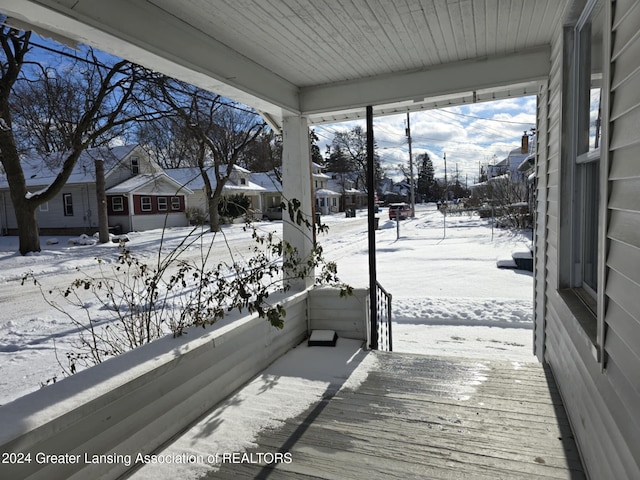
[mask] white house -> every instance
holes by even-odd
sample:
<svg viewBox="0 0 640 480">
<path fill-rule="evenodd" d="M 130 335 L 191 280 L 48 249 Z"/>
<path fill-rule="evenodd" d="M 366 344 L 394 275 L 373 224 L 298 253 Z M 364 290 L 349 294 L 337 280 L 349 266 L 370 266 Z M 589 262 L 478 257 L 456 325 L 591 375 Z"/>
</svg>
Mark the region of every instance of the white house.
<svg viewBox="0 0 640 480">
<path fill-rule="evenodd" d="M 239 194 L 246 196 L 250 202 L 250 209 L 258 211 L 262 210 L 263 206 L 263 195 L 266 191 L 265 188 L 253 182 L 251 178 L 251 174 L 247 169 L 237 166 L 233 166 L 231 173 L 223 188 L 223 196 L 229 196 Z M 204 213 L 208 211 L 208 201 L 203 178 L 198 167 L 185 167 L 180 168 L 165 169 L 165 172 L 175 181 L 191 190 L 193 193 L 189 200 L 189 208 L 193 209 L 197 209 Z M 213 167 L 209 167 L 208 175 L 213 190 L 217 184 Z M 221 175 L 226 177 L 227 167 L 223 165 L 220 168 Z"/>
<path fill-rule="evenodd" d="M 506 158 L 494 165 L 488 165 L 487 170 L 487 176 L 489 180 L 507 174 L 510 181 L 521 181 L 521 174 L 517 167 L 530 155 L 529 151 L 522 152 L 521 147 L 510 151 Z"/>
<path fill-rule="evenodd" d="M 250 173 L 250 179 L 253 184 L 258 185 L 261 189 L 261 199 L 262 209 L 264 210 L 268 208 L 276 207 L 280 206 L 283 200 L 282 195 L 282 186 L 278 177 L 275 173 L 267 172 L 258 172 L 254 173 Z"/>
<path fill-rule="evenodd" d="M 95 160 L 104 161 L 106 194 L 109 225 L 114 231 L 121 232 L 188 225 L 185 211 L 190 190 L 171 179 L 147 154 L 140 146 L 131 145 L 106 148 L 86 149 L 80 156 L 66 184 L 54 199 L 41 205 L 36 213 L 41 234 L 62 234 L 73 235 L 82 233 L 94 234 L 98 227 Z M 57 176 L 56 161 L 63 154 L 52 154 L 45 158 L 34 156 L 22 160 L 28 189 L 35 192 L 48 186 Z M 0 173 L 0 229 L 5 234 L 15 235 L 18 230 L 6 176 Z"/>
</svg>

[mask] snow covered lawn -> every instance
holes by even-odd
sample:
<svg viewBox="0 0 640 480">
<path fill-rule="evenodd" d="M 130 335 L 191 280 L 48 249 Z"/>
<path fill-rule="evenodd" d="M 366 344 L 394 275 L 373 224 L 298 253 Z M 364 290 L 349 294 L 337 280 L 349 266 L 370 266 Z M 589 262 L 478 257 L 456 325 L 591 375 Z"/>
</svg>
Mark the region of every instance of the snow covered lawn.
<svg viewBox="0 0 640 480">
<path fill-rule="evenodd" d="M 496 268 L 497 259 L 510 258 L 512 251 L 527 249 L 530 245 L 531 232 L 515 232 L 492 228 L 490 219 L 480 219 L 477 215 L 444 216 L 432 205 L 417 205 L 416 218 L 400 221 L 399 233 L 395 221 L 384 220 L 385 212 L 381 213 L 380 230 L 376 232 L 377 281 L 393 296 L 393 346 L 395 351 L 436 355 L 469 356 L 484 358 L 523 361 L 537 361 L 533 355 L 533 278 L 531 272 Z M 338 263 L 340 276 L 349 283 L 359 286 L 368 286 L 368 264 L 366 234 L 365 230 L 331 241 L 326 256 Z"/>
</svg>

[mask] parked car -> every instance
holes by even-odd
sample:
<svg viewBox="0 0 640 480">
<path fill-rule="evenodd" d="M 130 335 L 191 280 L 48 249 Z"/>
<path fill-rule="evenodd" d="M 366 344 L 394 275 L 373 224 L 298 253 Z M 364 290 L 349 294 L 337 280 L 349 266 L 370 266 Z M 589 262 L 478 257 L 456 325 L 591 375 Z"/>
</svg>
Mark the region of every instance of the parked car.
<svg viewBox="0 0 640 480">
<path fill-rule="evenodd" d="M 408 218 L 410 214 L 410 208 L 408 204 L 404 203 L 394 203 L 389 205 L 389 219 L 393 220 L 396 219 L 402 220 Z"/>
<path fill-rule="evenodd" d="M 263 214 L 263 220 L 282 220 L 282 207 L 280 206 L 273 206 L 275 207 L 270 207 L 265 210 Z"/>
</svg>

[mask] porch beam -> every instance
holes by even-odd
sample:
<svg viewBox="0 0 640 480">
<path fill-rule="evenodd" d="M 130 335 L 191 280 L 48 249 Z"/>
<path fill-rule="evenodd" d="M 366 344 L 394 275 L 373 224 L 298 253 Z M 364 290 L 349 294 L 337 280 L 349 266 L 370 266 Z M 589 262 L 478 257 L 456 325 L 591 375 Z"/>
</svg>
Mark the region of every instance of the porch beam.
<svg viewBox="0 0 640 480">
<path fill-rule="evenodd" d="M 302 88 L 300 92 L 300 103 L 303 114 L 308 116 L 329 112 L 336 112 L 360 109 L 364 112 L 367 105 L 383 105 L 411 101 L 417 105 L 432 97 L 456 94 L 462 92 L 475 92 L 481 90 L 545 80 L 548 76 L 550 69 L 550 48 L 545 47 L 500 57 L 491 57 L 454 63 L 421 71 L 402 72 L 359 80 Z"/>
</svg>

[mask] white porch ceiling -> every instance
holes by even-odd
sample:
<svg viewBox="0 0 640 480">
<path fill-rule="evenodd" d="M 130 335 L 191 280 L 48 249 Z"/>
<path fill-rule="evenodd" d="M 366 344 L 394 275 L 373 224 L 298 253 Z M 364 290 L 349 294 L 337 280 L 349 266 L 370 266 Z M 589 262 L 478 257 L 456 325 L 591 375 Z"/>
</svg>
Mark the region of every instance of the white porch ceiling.
<svg viewBox="0 0 640 480">
<path fill-rule="evenodd" d="M 315 123 L 363 117 L 365 105 L 373 105 L 376 115 L 538 93 L 538 82 L 548 76 L 550 40 L 571 0 L 159 0 L 0 0 L 0 13 L 93 46 L 211 90 L 256 108 L 279 125 L 282 115 L 302 113 Z"/>
</svg>

